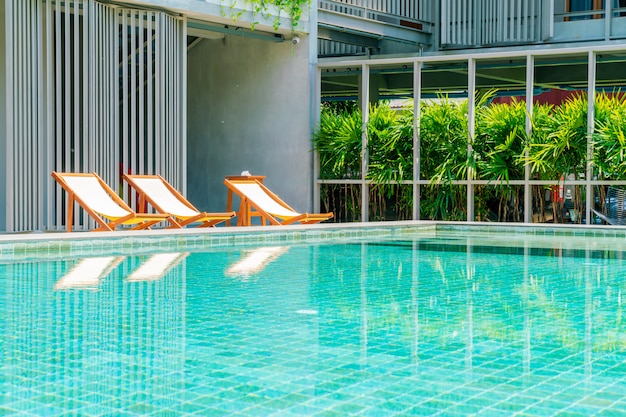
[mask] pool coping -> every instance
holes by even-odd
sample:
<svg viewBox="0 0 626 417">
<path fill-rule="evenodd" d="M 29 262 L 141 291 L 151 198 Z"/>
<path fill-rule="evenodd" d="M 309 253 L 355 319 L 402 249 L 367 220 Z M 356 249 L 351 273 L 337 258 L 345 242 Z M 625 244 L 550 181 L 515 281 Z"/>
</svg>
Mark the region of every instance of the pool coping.
<svg viewBox="0 0 626 417">
<path fill-rule="evenodd" d="M 503 235 L 532 236 L 569 236 L 626 238 L 626 226 L 508 223 L 451 222 L 431 221 L 396 221 L 394 222 L 332 223 L 308 225 L 228 227 L 147 230 L 141 231 L 91 232 L 49 232 L 5 234 L 0 236 L 0 262 L 12 262 L 37 258 L 56 258 L 118 253 L 132 255 L 166 250 L 179 251 L 201 250 L 207 248 L 226 248 L 234 246 L 310 243 L 334 240 L 355 240 L 375 237 L 390 238 L 417 233 L 435 234 L 446 231 L 467 232 Z"/>
</svg>

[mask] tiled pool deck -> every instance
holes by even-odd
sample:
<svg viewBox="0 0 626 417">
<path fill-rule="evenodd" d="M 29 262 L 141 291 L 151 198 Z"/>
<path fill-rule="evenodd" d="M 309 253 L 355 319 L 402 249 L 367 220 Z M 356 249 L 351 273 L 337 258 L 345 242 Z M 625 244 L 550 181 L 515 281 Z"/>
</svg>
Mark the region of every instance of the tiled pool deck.
<svg viewBox="0 0 626 417">
<path fill-rule="evenodd" d="M 239 227 L 220 227 L 205 229 L 190 228 L 179 230 L 118 231 L 112 232 L 57 232 L 0 234 L 0 262 L 64 256 L 98 255 L 103 253 L 132 255 L 159 251 L 164 249 L 177 251 L 207 248 L 271 244 L 290 244 L 353 240 L 375 237 L 394 238 L 415 234 L 436 234 L 440 232 L 452 232 L 459 233 L 470 232 L 506 239 L 505 243 L 510 245 L 517 239 L 522 239 L 526 236 L 543 237 L 552 241 L 557 237 L 567 246 L 569 238 L 586 239 L 591 241 L 595 238 L 616 238 L 609 241 L 610 249 L 616 249 L 613 244 L 623 239 L 626 245 L 626 227 L 587 225 L 574 225 L 448 222 L 416 221 L 396 222 L 342 223 L 272 227 L 267 226 Z"/>
</svg>

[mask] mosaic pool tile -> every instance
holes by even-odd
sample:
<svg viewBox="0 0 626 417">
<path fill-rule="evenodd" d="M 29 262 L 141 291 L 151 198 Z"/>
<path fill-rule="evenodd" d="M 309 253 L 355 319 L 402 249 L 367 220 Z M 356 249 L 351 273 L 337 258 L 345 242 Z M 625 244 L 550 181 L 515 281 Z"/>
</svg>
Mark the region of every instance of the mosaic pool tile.
<svg viewBox="0 0 626 417">
<path fill-rule="evenodd" d="M 1 329 L 10 336 L 3 362 L 2 386 L 10 387 L 2 402 L 0 415 L 172 415 L 279 416 L 532 415 L 617 415 L 626 411 L 626 358 L 620 336 L 626 330 L 618 319 L 620 298 L 626 288 L 623 271 L 626 260 L 623 238 L 588 239 L 589 233 L 537 233 L 528 228 L 507 228 L 508 240 L 488 230 L 467 227 L 461 230 L 375 228 L 371 230 L 278 232 L 260 234 L 134 237 L 75 242 L 70 245 L 20 243 L 14 260 L 4 257 L 5 251 L 15 253 L 15 246 L 0 242 L 0 285 L 7 289 L 0 305 L 10 326 Z M 80 256 L 123 252 L 124 260 L 90 289 L 54 290 L 55 285 L 78 261 Z M 186 258 L 161 276 L 148 282 L 127 282 L 126 277 L 159 249 L 190 252 Z M 290 244 L 290 251 L 246 276 L 226 276 L 225 271 L 259 244 Z M 413 251 L 416 242 L 430 241 L 427 251 Z M 539 251 L 555 245 L 569 249 L 558 252 Z M 40 245 L 45 256 L 32 260 Z M 536 251 L 526 256 L 516 245 Z M 461 242 L 454 251 L 445 250 Z"/>
</svg>

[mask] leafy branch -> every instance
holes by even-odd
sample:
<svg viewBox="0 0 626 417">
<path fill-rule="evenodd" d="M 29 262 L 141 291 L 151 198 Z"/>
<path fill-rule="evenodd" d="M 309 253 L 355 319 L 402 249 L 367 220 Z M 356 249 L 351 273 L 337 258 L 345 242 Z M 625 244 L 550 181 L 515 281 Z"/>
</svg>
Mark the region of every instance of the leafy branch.
<svg viewBox="0 0 626 417">
<path fill-rule="evenodd" d="M 250 24 L 251 29 L 254 30 L 258 22 L 256 17 L 260 15 L 263 19 L 270 20 L 273 18 L 273 29 L 277 31 L 280 26 L 280 19 L 283 12 L 291 19 L 292 31 L 295 31 L 301 19 L 304 12 L 311 4 L 311 0 L 243 0 L 243 3 L 250 6 L 253 18 Z M 229 7 L 230 13 L 230 17 L 235 21 L 239 20 L 245 11 L 236 11 L 237 0 L 222 0 L 222 15 L 227 16 L 226 7 Z M 230 6 L 224 6 L 224 1 L 230 1 Z M 274 7 L 278 12 L 274 17 L 272 14 Z"/>
</svg>

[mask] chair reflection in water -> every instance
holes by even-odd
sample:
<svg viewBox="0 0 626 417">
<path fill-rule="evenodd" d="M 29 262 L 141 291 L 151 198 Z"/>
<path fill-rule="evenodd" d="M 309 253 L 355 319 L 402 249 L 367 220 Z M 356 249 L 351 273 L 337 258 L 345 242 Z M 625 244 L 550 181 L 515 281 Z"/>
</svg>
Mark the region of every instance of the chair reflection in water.
<svg viewBox="0 0 626 417">
<path fill-rule="evenodd" d="M 110 256 L 106 257 L 99 257 L 85 258 L 79 261 L 71 270 L 58 280 L 54 287 L 55 290 L 82 289 L 97 290 L 100 282 L 110 274 L 126 257 L 124 256 Z"/>
<path fill-rule="evenodd" d="M 120 263 L 127 258 L 124 256 L 110 256 L 108 257 L 101 257 L 85 258 L 81 260 L 55 284 L 54 290 L 82 289 L 97 290 L 99 285 Z M 126 281 L 130 282 L 149 281 L 154 281 L 161 278 L 184 259 L 188 256 L 188 253 L 162 253 L 152 255 L 137 268 L 126 277 Z"/>
<path fill-rule="evenodd" d="M 151 256 L 134 271 L 126 277 L 126 280 L 130 282 L 149 281 L 154 281 L 160 279 L 168 272 L 182 262 L 190 253 L 185 252 L 183 253 L 165 253 L 155 254 Z"/>
<path fill-rule="evenodd" d="M 273 247 L 261 247 L 250 251 L 242 258 L 227 269 L 225 273 L 227 276 L 236 277 L 240 277 L 246 279 L 252 275 L 259 272 L 276 259 L 289 250 L 289 246 L 275 246 Z"/>
</svg>

